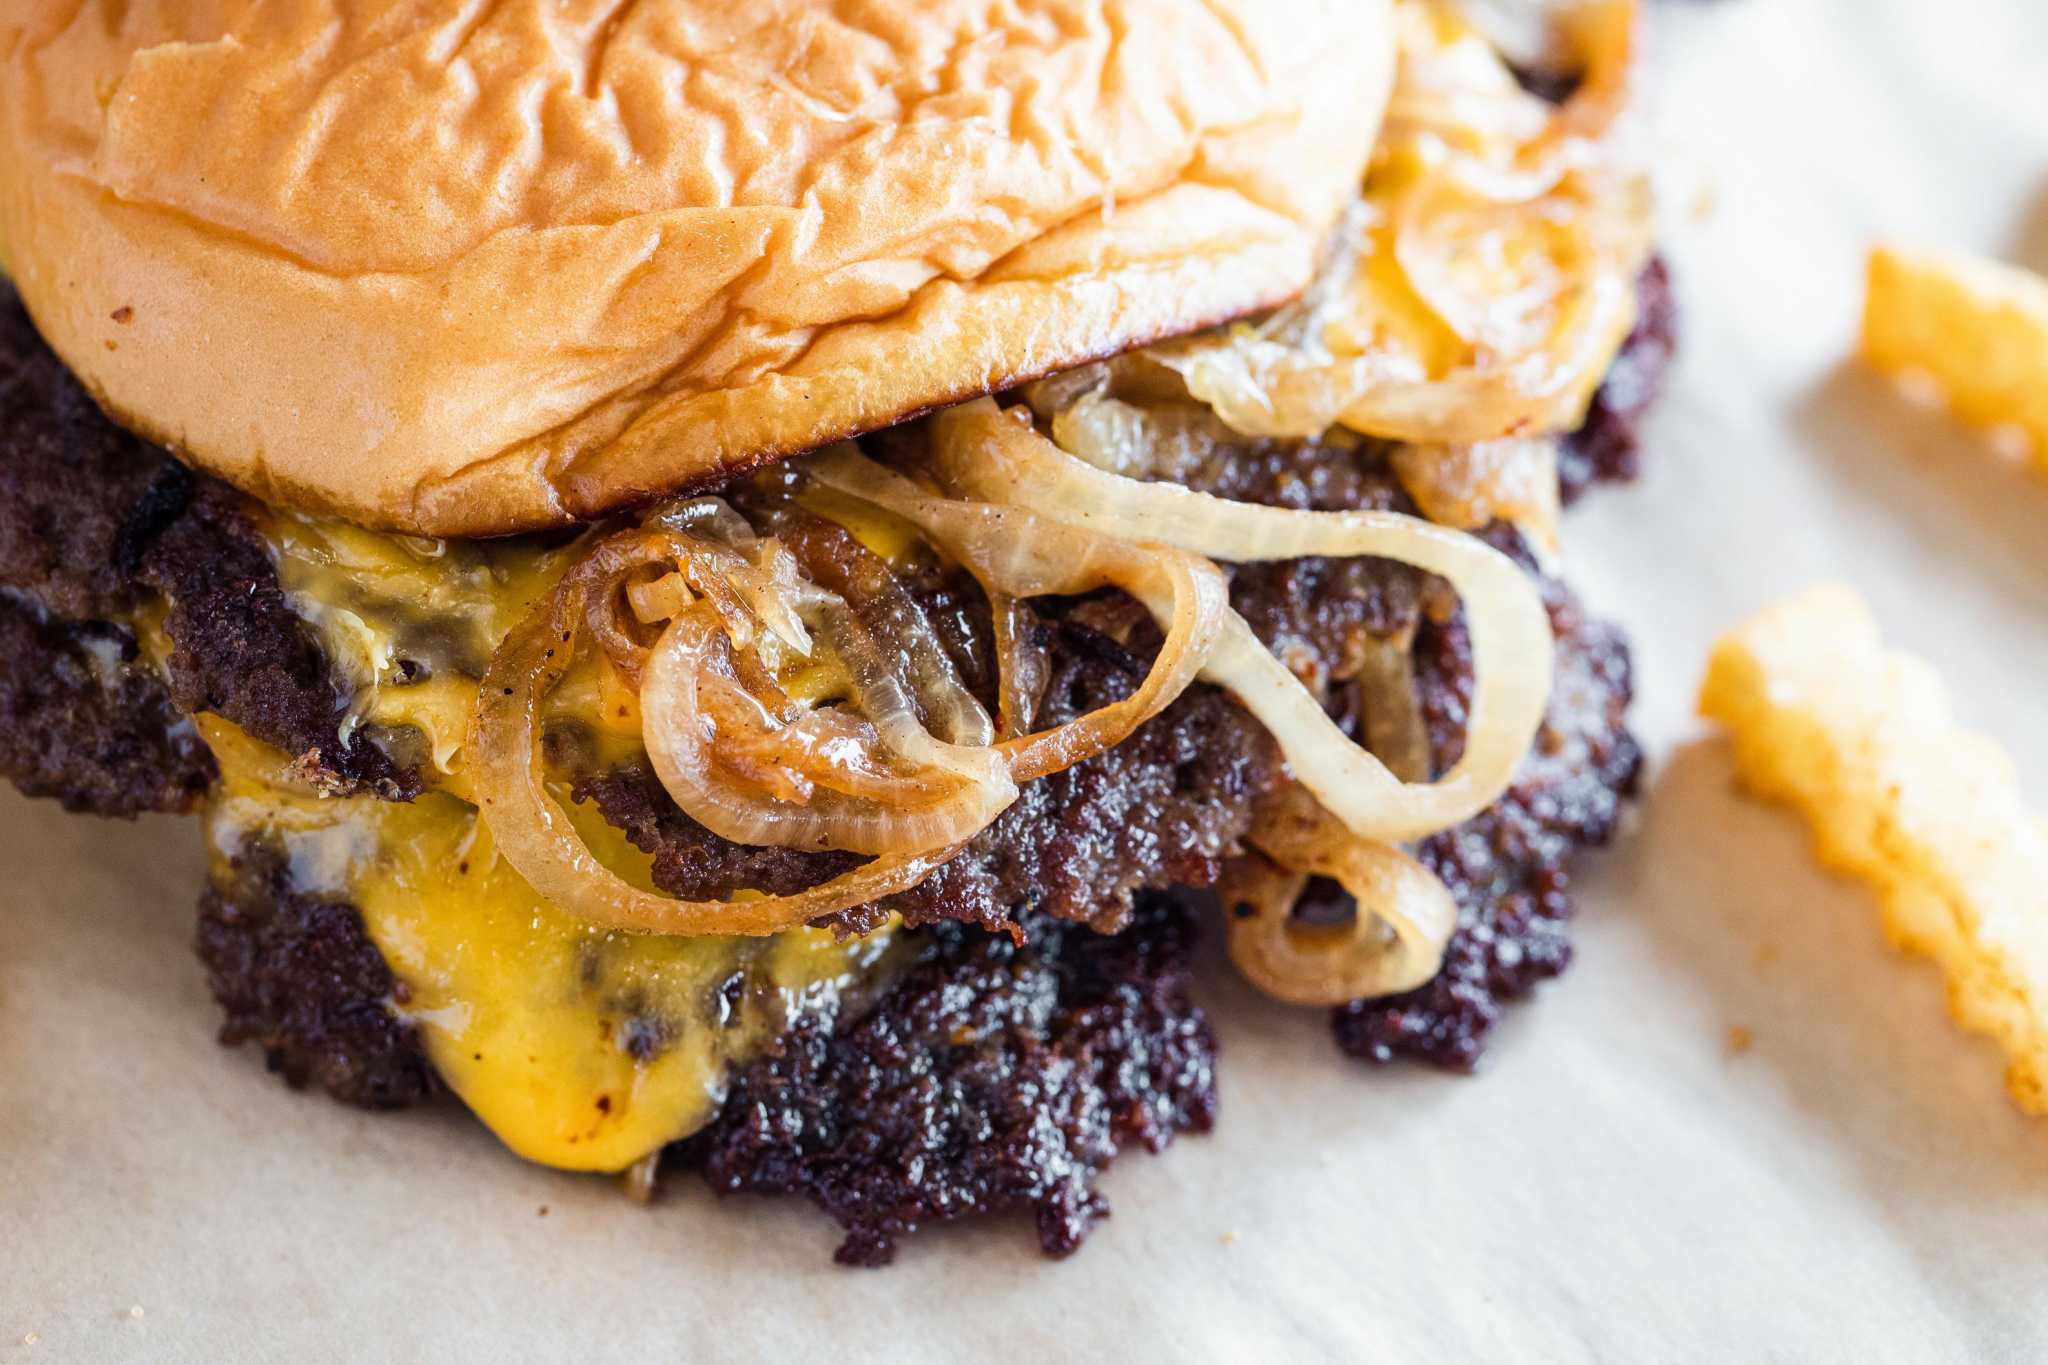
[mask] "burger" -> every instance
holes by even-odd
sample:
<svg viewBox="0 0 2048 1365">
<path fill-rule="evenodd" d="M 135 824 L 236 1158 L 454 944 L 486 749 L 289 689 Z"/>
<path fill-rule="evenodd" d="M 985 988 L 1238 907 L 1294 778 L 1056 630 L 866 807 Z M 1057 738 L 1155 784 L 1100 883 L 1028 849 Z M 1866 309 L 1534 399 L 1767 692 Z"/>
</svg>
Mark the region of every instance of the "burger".
<svg viewBox="0 0 2048 1365">
<path fill-rule="evenodd" d="M 1557 509 L 1594 481 L 1627 477 L 1672 337 L 1632 119 L 1641 35 L 1626 0 L 1567 9 L 1538 69 L 1520 70 L 1453 9 L 1414 0 L 910 0 L 249 6 L 16 6 L 0 40 L 0 767 L 22 791 L 102 816 L 198 812 L 210 861 L 196 943 L 230 1043 L 255 1042 L 287 1081 L 378 1109 L 453 1097 L 522 1158 L 653 1188 L 662 1168 L 696 1168 L 720 1191 L 807 1195 L 847 1229 L 842 1261 L 879 1264 L 915 1228 L 973 1212 L 1030 1210 L 1048 1253 L 1070 1252 L 1107 1208 L 1093 1181 L 1118 1150 L 1208 1128 L 1216 1117 L 1216 1034 L 1194 999 L 1198 928 L 1263 992 L 1329 1014 L 1344 1053 L 1470 1070 L 1502 1006 L 1566 965 L 1567 859 L 1608 836 L 1635 777 L 1626 646 L 1558 581 Z"/>
</svg>

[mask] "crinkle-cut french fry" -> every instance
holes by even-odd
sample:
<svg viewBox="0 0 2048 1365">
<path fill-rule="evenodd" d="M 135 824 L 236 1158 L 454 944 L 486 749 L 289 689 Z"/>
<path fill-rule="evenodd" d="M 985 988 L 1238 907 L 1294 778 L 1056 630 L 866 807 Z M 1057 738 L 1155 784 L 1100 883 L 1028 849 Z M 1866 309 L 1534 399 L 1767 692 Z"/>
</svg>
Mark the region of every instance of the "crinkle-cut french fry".
<svg viewBox="0 0 2048 1365">
<path fill-rule="evenodd" d="M 1775 605 L 1725 636 L 1713 652 L 1699 702 L 1702 714 L 1723 724 L 1733 737 L 1740 779 L 1755 793 L 1800 809 L 1813 830 L 1817 855 L 1827 867 L 1865 879 L 1879 895 L 1885 929 L 1897 947 L 1934 959 L 1947 973 L 1950 1010 L 1961 1026 L 1995 1037 L 2011 1058 L 2006 1082 L 2017 1105 L 2031 1113 L 2048 1113 L 2048 824 L 2025 806 L 2011 759 L 1988 738 L 1956 727 L 1941 682 L 1923 661 L 1886 651 L 1868 607 L 1846 587 L 1820 587 Z"/>
<path fill-rule="evenodd" d="M 1906 251 L 1880 247 L 1869 256 L 1862 353 L 1873 366 L 1892 375 L 1921 375 L 1937 383 L 1954 415 L 1979 427 L 2019 431 L 2038 470 L 2048 475 L 2048 279 L 2011 265 L 1954 254 Z"/>
</svg>

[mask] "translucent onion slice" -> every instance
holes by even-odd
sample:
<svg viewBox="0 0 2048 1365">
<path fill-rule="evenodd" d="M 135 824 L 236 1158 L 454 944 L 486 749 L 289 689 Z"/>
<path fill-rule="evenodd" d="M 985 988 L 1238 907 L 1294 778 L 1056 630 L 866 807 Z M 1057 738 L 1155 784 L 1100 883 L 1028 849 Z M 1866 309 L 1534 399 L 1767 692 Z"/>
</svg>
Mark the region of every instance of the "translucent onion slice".
<svg viewBox="0 0 2048 1365">
<path fill-rule="evenodd" d="M 1539 137 L 1517 149 L 1517 157 L 1524 171 L 1541 178 L 1558 163 L 1571 164 L 1611 138 L 1635 104 L 1643 67 L 1644 37 L 1640 0 L 1597 0 L 1572 6 L 1561 15 L 1566 45 L 1580 64 L 1580 82 Z"/>
<path fill-rule="evenodd" d="M 1168 705 L 1198 676 L 1230 619 L 1227 586 L 1220 570 L 1197 555 L 1162 545 L 1142 545 L 1097 534 L 1071 523 L 1012 505 L 998 506 L 933 496 L 843 444 L 813 455 L 804 468 L 811 477 L 840 493 L 870 501 L 916 525 L 958 563 L 970 569 L 987 592 L 1020 598 L 1085 592 L 1106 585 L 1118 586 L 1146 605 L 1167 635 L 1145 679 L 1130 696 L 1054 729 L 1007 739 L 995 747 L 1006 756 L 1012 778 L 1020 784 L 1059 771 L 1111 748 Z"/>
<path fill-rule="evenodd" d="M 1353 681 L 1367 748 L 1382 760 L 1393 774 L 1410 783 L 1428 782 L 1433 770 L 1433 755 L 1414 665 L 1414 624 L 1390 637 L 1366 636 L 1363 644 L 1359 671 Z"/>
<path fill-rule="evenodd" d="M 647 646 L 628 629 L 613 599 L 619 585 L 627 583 L 635 574 L 652 569 L 666 571 L 672 567 L 676 545 L 672 537 L 659 531 L 626 533 L 600 540 L 567 571 L 556 593 L 556 601 L 573 600 L 582 606 L 586 619 L 582 623 L 621 675 L 636 687 L 647 656 Z"/>
<path fill-rule="evenodd" d="M 625 592 L 635 615 L 642 623 L 650 625 L 668 620 L 680 614 L 696 600 L 696 596 L 688 586 L 684 574 L 672 572 L 655 581 L 629 584 Z"/>
<path fill-rule="evenodd" d="M 813 587 L 804 580 L 792 556 L 776 540 L 759 538 L 747 520 L 721 498 L 703 497 L 663 506 L 654 512 L 647 522 L 649 529 L 676 531 L 692 549 L 693 557 L 685 561 L 685 573 L 693 586 L 717 603 L 739 643 L 750 643 L 752 623 L 759 622 L 799 657 L 808 657 L 811 645 L 798 611 L 816 601 Z M 699 584 L 695 578 L 709 570 L 710 581 Z"/>
<path fill-rule="evenodd" d="M 799 803 L 768 792 L 751 792 L 716 775 L 726 735 L 708 722 L 699 687 L 731 673 L 723 657 L 730 647 L 717 622 L 693 611 L 672 621 L 654 650 L 640 698 L 649 755 L 663 785 L 684 811 L 721 837 L 744 844 L 902 854 L 956 845 L 975 835 L 1014 800 L 1018 792 L 1000 756 L 991 750 L 973 751 L 980 771 L 935 794 L 929 788 L 903 793 L 908 799 L 893 801 L 820 789 Z M 763 711 L 762 726 L 778 724 Z"/>
<path fill-rule="evenodd" d="M 720 497 L 700 497 L 664 504 L 649 518 L 654 526 L 689 532 L 713 539 L 735 548 L 751 545 L 757 537 L 750 523 Z"/>
<path fill-rule="evenodd" d="M 1140 482 L 1114 475 L 1072 456 L 985 399 L 941 413 L 935 421 L 934 457 L 943 476 L 975 496 L 1001 503 L 1022 499 L 1043 514 L 1101 534 L 1151 541 L 1234 562 L 1368 555 L 1404 561 L 1449 580 L 1464 605 L 1472 640 L 1476 681 L 1464 754 L 1450 772 L 1431 784 L 1402 783 L 1374 755 L 1349 740 L 1297 678 L 1266 649 L 1242 618 L 1230 611 L 1201 676 L 1228 688 L 1272 732 L 1297 777 L 1359 838 L 1393 841 L 1421 838 L 1474 816 L 1503 793 L 1541 724 L 1550 689 L 1553 647 L 1547 613 L 1532 582 L 1510 559 L 1469 535 L 1397 513 L 1369 511 L 1313 512 L 1234 502 L 1173 485 Z"/>
<path fill-rule="evenodd" d="M 632 932 L 678 935 L 769 935 L 909 889 L 958 851 L 955 847 L 878 858 L 803 893 L 733 902 L 677 900 L 634 887 L 605 866 L 576 832 L 565 811 L 547 789 L 540 749 L 540 707 L 569 666 L 584 625 L 586 599 L 574 592 L 559 595 L 515 629 L 493 657 L 481 685 L 477 724 L 477 793 L 481 814 L 499 850 L 537 893 L 566 912 L 603 927 Z"/>
<path fill-rule="evenodd" d="M 713 529 L 737 542 L 746 524 L 717 500 L 697 500 L 690 516 L 659 514 L 647 527 L 600 543 L 565 579 L 562 592 L 585 601 L 584 619 L 620 671 L 640 688 L 652 759 L 678 805 L 701 823 L 734 842 L 883 854 L 957 843 L 980 829 L 1016 797 L 1003 757 L 989 749 L 943 744 L 924 731 L 910 699 L 841 599 L 802 580 L 794 559 L 772 539 L 759 540 L 745 529 L 744 551 L 709 542 L 678 524 Z M 707 645 L 690 658 L 695 667 L 719 666 L 689 690 L 690 725 L 717 733 L 716 763 L 706 761 L 674 720 L 673 669 L 658 686 L 647 683 L 648 654 L 619 618 L 619 587 L 641 615 L 692 601 L 691 586 L 717 614 L 717 650 Z M 725 636 L 811 651 L 809 635 L 790 602 L 800 602 L 827 621 L 870 717 L 851 730 L 828 713 L 796 707 L 748 651 L 727 651 Z M 869 760 L 876 740 L 924 772 L 898 773 Z M 648 583 L 629 583 L 635 573 L 672 563 L 682 567 Z M 750 628 L 765 615 L 782 623 L 764 634 Z M 983 734 L 993 738 L 987 721 L 975 705 Z"/>
<path fill-rule="evenodd" d="M 696 706 L 716 738 L 714 751 L 717 767 L 789 801 L 809 801 L 818 789 L 901 804 L 928 804 L 954 791 L 958 784 L 943 774 L 904 774 L 889 765 L 878 730 L 866 718 L 833 708 L 813 709 L 796 704 L 770 679 L 749 678 L 744 656 L 732 657 L 728 645 L 710 647 L 698 676 Z"/>
<path fill-rule="evenodd" d="M 1483 42 L 1418 5 L 1405 11 L 1401 65 L 1387 126 L 1365 187 L 1366 210 L 1341 230 L 1353 255 L 1336 257 L 1308 297 L 1255 328 L 1240 327 L 1160 348 L 1155 353 L 1232 427 L 1257 437 L 1309 437 L 1338 424 L 1377 438 L 1455 444 L 1564 430 L 1575 423 L 1634 317 L 1634 282 L 1648 249 L 1650 205 L 1646 185 L 1618 133 L 1633 96 L 1639 49 L 1635 0 L 1607 0 L 1577 8 L 1567 22 L 1587 73 L 1578 92 L 1555 111 L 1521 91 Z"/>
<path fill-rule="evenodd" d="M 766 522 L 776 530 L 811 581 L 839 596 L 855 618 L 840 633 L 843 637 L 858 633 L 893 677 L 899 677 L 914 693 L 920 718 L 936 736 L 955 745 L 984 746 L 994 742 L 994 724 L 963 680 L 922 606 L 903 586 L 887 563 L 844 528 L 785 501 L 774 501 L 760 511 Z"/>
<path fill-rule="evenodd" d="M 1028 733 L 1029 724 L 1050 674 L 1050 662 L 1046 648 L 1028 637 L 1032 619 L 1030 610 L 1020 598 L 998 591 L 989 595 L 999 682 L 999 714 L 1003 735 L 1014 738 Z"/>
<path fill-rule="evenodd" d="M 1258 438 L 1312 438 L 1339 424 L 1370 436 L 1415 442 L 1462 443 L 1567 430 L 1578 421 L 1605 368 L 1634 321 L 1634 282 L 1648 249 L 1648 208 L 1641 188 L 1618 184 L 1604 191 L 1615 201 L 1585 211 L 1544 201 L 1512 212 L 1493 210 L 1495 219 L 1552 242 L 1547 261 L 1524 259 L 1516 283 L 1475 307 L 1472 287 L 1458 285 L 1451 261 L 1497 252 L 1497 247 L 1452 239 L 1453 228 L 1429 223 L 1427 214 L 1450 215 L 1455 204 L 1444 187 L 1418 192 L 1400 210 L 1403 226 L 1386 236 L 1412 290 L 1472 351 L 1467 361 L 1433 375 L 1422 358 L 1397 345 L 1333 354 L 1320 335 L 1296 341 L 1238 331 L 1214 334 L 1162 349 L 1158 358 L 1181 374 L 1189 389 L 1235 429 Z M 1487 317 L 1506 293 L 1527 293 L 1529 310 L 1541 309 L 1540 322 L 1524 320 L 1518 346 L 1507 348 L 1459 330 Z M 1368 312 L 1356 318 L 1318 320 L 1364 338 L 1378 331 Z"/>
<path fill-rule="evenodd" d="M 1508 520 L 1548 550 L 1556 551 L 1559 507 L 1558 447 L 1555 437 L 1537 437 L 1478 442 L 1464 445 L 1395 446 L 1389 457 L 1395 475 L 1429 521 L 1458 529 L 1477 530 L 1495 520 Z"/>
<path fill-rule="evenodd" d="M 1290 788 L 1258 811 L 1248 841 L 1271 862 L 1249 857 L 1232 866 L 1218 890 L 1229 913 L 1229 954 L 1239 970 L 1261 990 L 1291 1004 L 1330 1005 L 1400 993 L 1427 982 L 1440 970 L 1445 947 L 1457 924 L 1457 908 L 1448 890 L 1427 869 L 1397 848 L 1353 836 L 1299 788 Z M 1336 879 L 1358 902 L 1358 914 L 1345 926 L 1318 926 L 1296 923 L 1291 913 L 1310 874 Z"/>
<path fill-rule="evenodd" d="M 927 730 L 920 706 L 899 665 L 867 629 L 859 614 L 850 604 L 840 602 L 826 617 L 832 645 L 845 667 L 860 710 L 890 752 L 916 766 L 950 773 L 977 783 L 1008 782 L 1003 757 L 992 748 L 993 727 L 978 702 L 973 702 L 971 716 L 953 713 L 954 723 L 971 725 L 974 742 L 960 744 L 942 740 Z"/>
<path fill-rule="evenodd" d="M 1369 383 L 1338 410 L 1337 421 L 1362 433 L 1413 441 L 1464 442 L 1565 431 L 1577 424 L 1594 389 L 1635 319 L 1635 281 L 1648 250 L 1649 210 L 1645 190 L 1636 183 L 1603 180 L 1581 188 L 1575 181 L 1536 202 L 1505 205 L 1477 199 L 1448 180 L 1427 184 L 1403 196 L 1392 232 L 1392 250 L 1412 291 L 1471 348 L 1471 359 L 1439 377 Z M 1338 364 L 1320 373 L 1325 387 L 1351 377 Z"/>
<path fill-rule="evenodd" d="M 1570 97 L 1555 109 L 1523 90 L 1488 39 L 1475 32 L 1446 34 L 1427 6 L 1410 7 L 1403 17 L 1400 73 L 1382 133 L 1388 141 L 1428 135 L 1459 154 L 1444 161 L 1445 171 L 1477 194 L 1504 202 L 1530 200 L 1550 190 L 1566 171 L 1591 159 L 1589 154 L 1611 138 L 1635 101 L 1642 64 L 1642 28 L 1639 0 L 1594 0 L 1563 6 L 1536 6 L 1538 22 L 1551 30 L 1539 63 L 1544 69 L 1577 70 L 1580 78 Z"/>
<path fill-rule="evenodd" d="M 646 526 L 600 540 L 566 574 L 557 594 L 582 601 L 586 625 L 615 668 L 637 689 L 648 657 L 648 645 L 632 633 L 619 601 L 622 589 L 633 619 L 642 623 L 665 619 L 664 611 L 701 596 L 713 606 L 736 641 L 751 645 L 761 633 L 764 609 L 768 614 L 768 634 L 778 646 L 808 655 L 809 637 L 794 611 L 757 568 L 732 547 L 708 541 L 657 517 Z M 737 518 L 724 503 L 704 498 L 686 506 L 715 505 L 716 512 Z M 653 580 L 634 582 L 634 575 L 649 569 L 662 571 Z M 707 513 L 697 518 L 699 524 L 720 525 L 719 517 Z"/>
</svg>

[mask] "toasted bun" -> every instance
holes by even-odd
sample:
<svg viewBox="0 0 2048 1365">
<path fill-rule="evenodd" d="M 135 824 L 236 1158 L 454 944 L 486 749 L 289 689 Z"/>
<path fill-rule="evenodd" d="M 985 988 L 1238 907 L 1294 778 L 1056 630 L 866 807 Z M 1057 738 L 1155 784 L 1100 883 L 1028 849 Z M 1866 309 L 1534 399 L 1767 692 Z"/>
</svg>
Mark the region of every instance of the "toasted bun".
<svg viewBox="0 0 2048 1365">
<path fill-rule="evenodd" d="M 1306 283 L 1321 238 L 1357 184 L 1382 112 L 1394 57 L 1388 0 L 640 0 L 636 5 L 580 0 L 313 0 L 295 5 L 88 0 L 73 6 L 13 5 L 0 22 L 0 256 L 50 343 L 118 419 L 261 498 L 411 532 L 480 536 L 572 521 L 1137 344 L 1276 304 Z"/>
</svg>

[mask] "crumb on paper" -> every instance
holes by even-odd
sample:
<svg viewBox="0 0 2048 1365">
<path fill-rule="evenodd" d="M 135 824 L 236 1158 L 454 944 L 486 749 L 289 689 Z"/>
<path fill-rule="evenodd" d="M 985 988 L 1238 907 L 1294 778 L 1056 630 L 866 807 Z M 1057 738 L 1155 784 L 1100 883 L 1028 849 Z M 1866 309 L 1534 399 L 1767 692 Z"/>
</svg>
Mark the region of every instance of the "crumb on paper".
<svg viewBox="0 0 2048 1365">
<path fill-rule="evenodd" d="M 127 1317 L 132 1320 L 142 1320 L 145 1316 L 145 1309 L 139 1304 L 130 1307 L 126 1312 Z"/>
<path fill-rule="evenodd" d="M 1753 1045 L 1754 1039 L 1751 1030 L 1743 1026 L 1736 1025 L 1728 1027 L 1725 1038 L 1725 1048 L 1729 1056 L 1740 1056 L 1748 1052 Z"/>
<path fill-rule="evenodd" d="M 2031 461 L 2048 475 L 2048 279 L 2014 266 L 1963 255 L 1879 247 L 1869 255 L 1861 351 L 1868 364 L 1891 377 L 1910 400 L 1945 406 L 1959 419 L 1984 431 L 1992 448 L 2007 457 Z"/>
<path fill-rule="evenodd" d="M 1233 1246 L 1238 1242 L 1240 1234 L 1235 1229 L 1224 1232 L 1219 1239 L 1222 1245 L 1227 1246 Z"/>
<path fill-rule="evenodd" d="M 21 1341 L 24 1346 L 33 1347 L 39 1344 L 41 1339 L 39 1333 L 33 1331 L 29 1331 L 22 1336 Z"/>
<path fill-rule="evenodd" d="M 1863 879 L 1878 893 L 1884 929 L 1895 947 L 1933 959 L 1948 976 L 1950 1012 L 1961 1026 L 1993 1037 L 2008 1053 L 2007 1086 L 2017 1106 L 2033 1114 L 2048 1113 L 2048 822 L 2025 805 L 2012 759 L 1988 738 L 1956 726 L 1940 680 L 1924 662 L 1885 650 L 1869 608 L 1849 589 L 1829 585 L 1778 603 L 1722 638 L 1714 650 L 1700 697 L 1700 712 L 1731 732 L 1740 780 L 1757 795 L 1800 810 L 1810 824 L 1816 856 L 1827 868 Z"/>
<path fill-rule="evenodd" d="M 546 1205 L 541 1205 L 537 1211 L 537 1215 L 544 1218 L 549 1216 L 550 1208 Z"/>
</svg>

